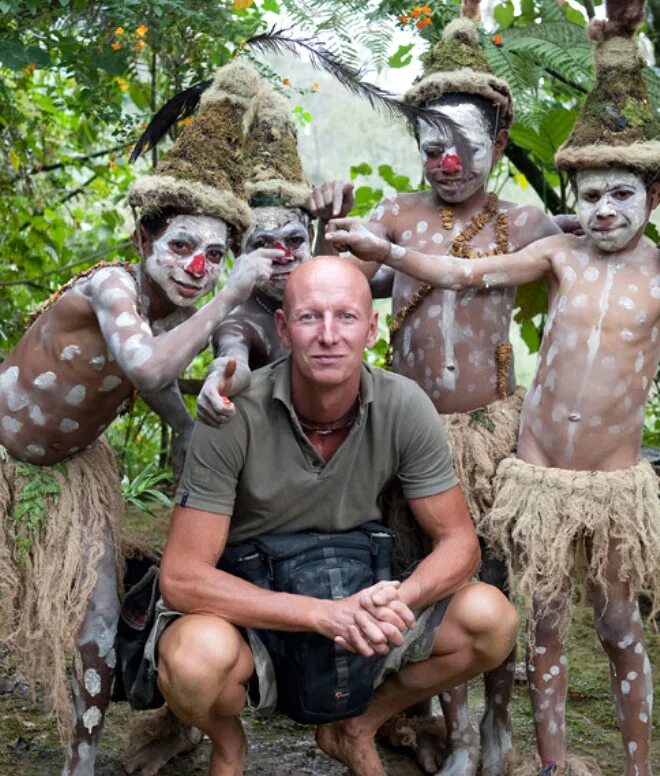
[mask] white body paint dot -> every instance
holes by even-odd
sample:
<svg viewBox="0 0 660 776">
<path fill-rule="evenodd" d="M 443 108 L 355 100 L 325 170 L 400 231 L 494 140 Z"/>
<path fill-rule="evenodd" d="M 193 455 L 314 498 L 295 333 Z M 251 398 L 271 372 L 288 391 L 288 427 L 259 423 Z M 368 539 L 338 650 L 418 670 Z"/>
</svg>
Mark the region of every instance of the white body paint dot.
<svg viewBox="0 0 660 776">
<path fill-rule="evenodd" d="M 121 378 L 115 375 L 109 375 L 103 380 L 101 385 L 98 390 L 103 393 L 108 392 L 114 389 L 121 384 L 122 381 Z"/>
<path fill-rule="evenodd" d="M 59 425 L 59 430 L 65 433 L 71 433 L 79 428 L 79 424 L 76 420 L 69 418 L 64 418 Z"/>
<path fill-rule="evenodd" d="M 22 426 L 20 422 L 9 416 L 4 416 L 1 423 L 3 428 L 6 432 L 10 434 L 14 434 L 18 432 Z"/>
<path fill-rule="evenodd" d="M 92 706 L 83 714 L 83 725 L 87 731 L 91 734 L 94 728 L 99 725 L 102 719 L 102 715 L 100 710 L 97 706 Z"/>
<path fill-rule="evenodd" d="M 52 387 L 56 382 L 56 377 L 55 373 L 51 371 L 47 371 L 38 375 L 35 379 L 34 383 L 36 387 L 43 390 Z"/>
<path fill-rule="evenodd" d="M 44 447 L 38 444 L 28 444 L 26 450 L 28 454 L 34 457 L 43 457 L 46 451 L 45 451 Z"/>
<path fill-rule="evenodd" d="M 84 671 L 84 682 L 85 688 L 88 694 L 93 697 L 99 694 L 101 690 L 101 678 L 99 673 L 95 669 L 91 668 Z"/>
<path fill-rule="evenodd" d="M 72 406 L 76 406 L 80 404 L 84 401 L 86 394 L 86 389 L 84 385 L 80 384 L 75 386 L 70 390 L 65 399 L 66 403 Z"/>
<path fill-rule="evenodd" d="M 67 361 L 72 360 L 75 356 L 79 355 L 81 351 L 79 345 L 72 344 L 64 347 L 60 354 L 60 360 Z"/>
</svg>

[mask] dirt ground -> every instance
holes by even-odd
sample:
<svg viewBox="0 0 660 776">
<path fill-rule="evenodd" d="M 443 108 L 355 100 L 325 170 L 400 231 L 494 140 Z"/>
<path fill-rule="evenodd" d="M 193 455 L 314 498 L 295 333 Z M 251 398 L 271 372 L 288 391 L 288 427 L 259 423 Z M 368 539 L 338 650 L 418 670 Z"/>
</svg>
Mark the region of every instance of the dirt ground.
<svg viewBox="0 0 660 776">
<path fill-rule="evenodd" d="M 594 633 L 589 608 L 578 604 L 568 647 L 571 670 L 568 711 L 568 733 L 570 750 L 595 756 L 606 776 L 620 776 L 623 772 L 623 753 L 617 727 L 614 706 L 609 693 L 607 664 Z M 32 698 L 28 686 L 19 680 L 11 668 L 9 656 L 0 652 L 0 776 L 60 776 L 62 757 L 53 721 L 44 715 L 39 701 Z M 249 742 L 249 754 L 246 772 L 247 776 L 339 776 L 347 770 L 330 760 L 315 746 L 312 728 L 300 726 L 282 717 L 263 720 L 246 713 L 244 719 Z M 111 706 L 97 761 L 96 776 L 120 776 L 125 773 L 121 763 L 127 752 L 130 729 L 140 713 L 130 710 L 125 703 Z M 516 683 L 513 713 L 516 746 L 523 751 L 532 751 L 534 741 L 532 720 L 522 675 L 517 671 L 520 681 Z M 177 759 L 161 771 L 162 776 L 193 776 L 206 773 L 210 745 L 204 741 L 195 752 Z M 164 536 L 167 519 L 166 513 L 153 518 L 134 514 L 129 516 L 130 534 L 144 540 Z M 415 776 L 421 772 L 405 750 L 383 750 L 387 771 L 392 776 Z M 660 638 L 648 628 L 647 637 L 650 659 L 654 668 L 656 696 L 660 690 Z M 483 708 L 481 683 L 475 680 L 471 686 L 471 714 L 476 724 Z M 653 771 L 660 773 L 660 716 L 656 710 L 654 717 L 654 745 Z"/>
</svg>

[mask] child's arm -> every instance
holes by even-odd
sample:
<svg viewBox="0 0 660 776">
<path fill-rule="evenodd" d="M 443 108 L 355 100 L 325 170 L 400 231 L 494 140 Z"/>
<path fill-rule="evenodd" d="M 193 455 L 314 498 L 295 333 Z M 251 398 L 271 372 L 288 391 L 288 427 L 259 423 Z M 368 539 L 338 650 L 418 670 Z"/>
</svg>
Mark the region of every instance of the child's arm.
<svg viewBox="0 0 660 776">
<path fill-rule="evenodd" d="M 552 236 L 536 242 L 515 253 L 497 255 L 480 259 L 466 259 L 449 256 L 425 254 L 393 244 L 372 234 L 356 219 L 332 219 L 328 226 L 327 238 L 343 250 L 351 250 L 360 260 L 384 263 L 419 280 L 441 288 L 458 289 L 468 287 L 486 288 L 518 285 L 537 280 L 552 271 L 551 249 L 558 237 Z"/>
</svg>

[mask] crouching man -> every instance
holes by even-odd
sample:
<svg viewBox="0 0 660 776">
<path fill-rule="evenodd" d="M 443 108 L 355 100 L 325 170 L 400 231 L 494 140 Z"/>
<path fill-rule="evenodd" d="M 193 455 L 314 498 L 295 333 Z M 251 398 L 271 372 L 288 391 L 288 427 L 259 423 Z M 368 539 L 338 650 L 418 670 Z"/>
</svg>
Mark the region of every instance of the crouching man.
<svg viewBox="0 0 660 776">
<path fill-rule="evenodd" d="M 292 354 L 254 373 L 250 387 L 235 399 L 236 415 L 219 429 L 197 423 L 181 482 L 161 569 L 162 609 L 150 641 L 157 643 L 159 685 L 170 707 L 183 720 L 202 729 L 212 739 L 211 776 L 243 774 L 246 744 L 239 717 L 248 697 L 260 705 L 287 710 L 297 705 L 293 686 L 315 656 L 310 650 L 296 668 L 285 653 L 303 639 L 330 654 L 309 679 L 323 683 L 322 671 L 329 670 L 335 692 L 298 694 L 325 707 L 304 709 L 309 721 L 327 721 L 316 729 L 320 749 L 361 776 L 384 776 L 373 738 L 378 726 L 402 709 L 498 665 L 512 648 L 519 623 L 515 610 L 497 589 L 481 583 L 468 584 L 479 563 L 478 541 L 451 463 L 440 420 L 429 398 L 410 380 L 363 364 L 361 353 L 375 341 L 378 326 L 366 278 L 355 268 L 338 258 L 308 260 L 291 274 L 276 321 L 280 337 Z M 398 477 L 413 514 L 434 548 L 403 581 L 356 582 L 357 561 L 331 566 L 360 532 L 380 521 L 380 495 Z M 277 550 L 269 561 L 267 579 L 249 581 L 225 570 L 229 556 L 251 565 L 269 547 L 307 535 L 315 537 L 306 548 L 336 544 L 319 553 L 318 564 L 278 584 Z M 353 702 L 365 689 L 357 686 L 366 674 L 371 681 L 362 710 Z M 325 597 L 309 595 L 326 577 L 331 588 Z"/>
</svg>

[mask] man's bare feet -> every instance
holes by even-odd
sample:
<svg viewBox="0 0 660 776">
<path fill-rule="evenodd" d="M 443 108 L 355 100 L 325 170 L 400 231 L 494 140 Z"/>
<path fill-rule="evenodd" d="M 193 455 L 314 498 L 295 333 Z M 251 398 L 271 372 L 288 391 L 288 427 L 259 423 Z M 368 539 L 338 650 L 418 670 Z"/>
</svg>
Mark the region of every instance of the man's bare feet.
<svg viewBox="0 0 660 776">
<path fill-rule="evenodd" d="M 510 718 L 507 712 L 496 714 L 493 709 L 489 707 L 482 720 L 480 726 L 482 768 L 481 772 L 482 776 L 503 776 L 506 772 L 506 763 L 508 754 L 512 747 L 512 732 Z"/>
<path fill-rule="evenodd" d="M 380 757 L 376 749 L 373 734 L 367 733 L 355 724 L 353 720 L 349 719 L 319 726 L 316 731 L 316 742 L 325 754 L 347 766 L 355 776 L 386 776 Z"/>
</svg>

